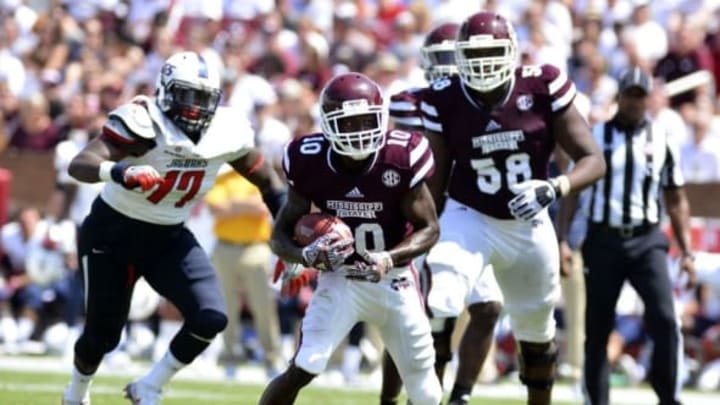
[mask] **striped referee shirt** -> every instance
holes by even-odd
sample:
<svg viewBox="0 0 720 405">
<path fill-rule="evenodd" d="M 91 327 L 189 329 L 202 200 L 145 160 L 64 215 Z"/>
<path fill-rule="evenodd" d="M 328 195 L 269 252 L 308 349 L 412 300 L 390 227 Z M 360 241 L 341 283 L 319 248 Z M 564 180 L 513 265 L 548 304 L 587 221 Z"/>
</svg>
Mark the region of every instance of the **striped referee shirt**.
<svg viewBox="0 0 720 405">
<path fill-rule="evenodd" d="M 615 120 L 593 126 L 593 137 L 603 149 L 607 168 L 604 178 L 595 183 L 591 189 L 591 198 L 586 208 L 588 217 L 591 222 L 605 224 L 610 227 L 635 226 L 660 223 L 660 190 L 681 187 L 684 183 L 678 159 L 679 154 L 672 142 L 669 142 L 667 132 L 658 122 L 648 122 L 637 128 L 625 130 L 616 126 Z"/>
</svg>

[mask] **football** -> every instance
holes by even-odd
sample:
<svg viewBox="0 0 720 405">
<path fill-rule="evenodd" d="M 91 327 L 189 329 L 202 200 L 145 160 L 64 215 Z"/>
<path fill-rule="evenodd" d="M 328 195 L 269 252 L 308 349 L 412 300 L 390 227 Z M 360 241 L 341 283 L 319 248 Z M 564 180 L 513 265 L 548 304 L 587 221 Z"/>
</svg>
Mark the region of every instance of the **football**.
<svg viewBox="0 0 720 405">
<path fill-rule="evenodd" d="M 319 237 L 323 236 L 332 232 L 337 232 L 343 238 L 353 239 L 353 235 L 351 230 L 347 224 L 339 218 L 327 213 L 310 213 L 302 216 L 296 223 L 294 230 L 294 237 L 297 243 L 301 246 L 307 246 Z"/>
</svg>

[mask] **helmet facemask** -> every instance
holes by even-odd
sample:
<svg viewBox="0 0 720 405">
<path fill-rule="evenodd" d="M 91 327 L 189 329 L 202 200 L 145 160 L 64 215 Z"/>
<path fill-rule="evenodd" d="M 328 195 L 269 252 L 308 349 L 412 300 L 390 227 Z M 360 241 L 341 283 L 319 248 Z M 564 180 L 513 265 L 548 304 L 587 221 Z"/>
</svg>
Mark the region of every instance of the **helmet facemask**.
<svg viewBox="0 0 720 405">
<path fill-rule="evenodd" d="M 370 105 L 366 99 L 343 101 L 342 108 L 322 113 L 321 127 L 325 136 L 330 142 L 333 150 L 339 154 L 357 160 L 364 160 L 383 147 L 385 138 L 385 129 L 387 124 L 383 105 Z"/>
<path fill-rule="evenodd" d="M 512 76 L 517 65 L 517 45 L 512 39 L 506 38 L 496 39 L 489 35 L 476 35 L 471 37 L 466 41 L 457 41 L 456 46 L 456 56 L 459 73 L 464 83 L 471 88 L 480 92 L 488 92 L 496 89 L 511 80 Z"/>
<path fill-rule="evenodd" d="M 425 72 L 426 77 L 429 81 L 433 81 L 441 77 L 452 76 L 458 74 L 458 69 L 456 63 L 455 44 L 449 40 L 441 43 L 426 46 L 421 49 L 421 65 Z"/>
<path fill-rule="evenodd" d="M 193 136 L 200 135 L 209 125 L 217 108 L 220 99 L 221 93 L 219 89 L 209 88 L 199 85 L 177 80 L 173 80 L 165 86 L 164 96 L 160 103 L 166 106 L 165 113 L 177 126 L 185 132 Z"/>
</svg>

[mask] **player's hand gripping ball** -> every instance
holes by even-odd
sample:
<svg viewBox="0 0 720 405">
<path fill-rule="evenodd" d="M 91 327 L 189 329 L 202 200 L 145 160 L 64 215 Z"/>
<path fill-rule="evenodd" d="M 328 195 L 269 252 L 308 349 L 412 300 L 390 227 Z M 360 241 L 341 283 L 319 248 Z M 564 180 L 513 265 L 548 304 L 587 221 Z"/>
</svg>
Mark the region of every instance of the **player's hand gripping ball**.
<svg viewBox="0 0 720 405">
<path fill-rule="evenodd" d="M 294 236 L 297 243 L 303 247 L 302 255 L 305 266 L 325 271 L 331 271 L 342 265 L 348 257 L 354 253 L 354 239 L 351 229 L 339 218 L 326 213 L 311 213 L 303 216 L 297 221 L 294 230 Z"/>
</svg>

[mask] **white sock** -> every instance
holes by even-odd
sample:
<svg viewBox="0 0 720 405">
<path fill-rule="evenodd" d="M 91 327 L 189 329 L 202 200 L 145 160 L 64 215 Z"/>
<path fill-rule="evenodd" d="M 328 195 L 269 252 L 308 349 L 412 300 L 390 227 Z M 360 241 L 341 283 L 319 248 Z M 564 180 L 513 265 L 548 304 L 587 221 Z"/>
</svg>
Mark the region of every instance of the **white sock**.
<svg viewBox="0 0 720 405">
<path fill-rule="evenodd" d="M 88 393 L 92 381 L 93 375 L 87 375 L 83 374 L 73 365 L 70 382 L 65 391 L 64 399 L 72 401 L 80 401 L 85 398 Z"/>
<path fill-rule="evenodd" d="M 210 344 L 200 355 L 201 359 L 211 364 L 216 364 L 223 348 L 223 342 L 222 338 L 219 333 L 213 340 Z"/>
<path fill-rule="evenodd" d="M 184 321 L 178 320 L 161 320 L 159 326 L 158 334 L 153 349 L 152 358 L 154 362 L 159 362 L 162 357 L 168 349 L 170 342 L 182 327 Z"/>
<path fill-rule="evenodd" d="M 148 385 L 159 390 L 162 389 L 177 372 L 186 365 L 175 358 L 168 350 L 162 358 L 157 362 L 154 365 L 148 373 L 148 374 L 140 379 L 141 383 Z"/>
<path fill-rule="evenodd" d="M 294 335 L 290 334 L 282 334 L 281 337 L 281 349 L 283 358 L 287 363 L 291 360 L 295 353 L 297 347 Z"/>
<path fill-rule="evenodd" d="M 18 321 L 17 326 L 18 324 L 18 341 L 24 341 L 29 339 L 33 332 L 35 327 L 35 322 L 27 317 L 21 317 Z"/>
<path fill-rule="evenodd" d="M 345 348 L 343 356 L 342 369 L 342 374 L 347 380 L 351 380 L 355 378 L 359 373 L 360 363 L 362 359 L 362 354 L 358 346 L 348 346 Z"/>
<path fill-rule="evenodd" d="M 63 364 L 72 364 L 73 359 L 74 355 L 74 348 L 75 344 L 79 337 L 81 333 L 81 327 L 76 325 L 69 328 L 68 333 L 63 350 L 62 358 Z"/>
<path fill-rule="evenodd" d="M 16 321 L 12 317 L 8 316 L 3 316 L 0 320 L 0 328 L 4 341 L 11 344 L 17 342 L 18 338 L 18 329 Z"/>
</svg>

